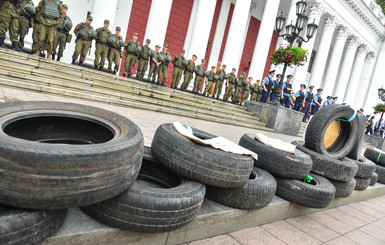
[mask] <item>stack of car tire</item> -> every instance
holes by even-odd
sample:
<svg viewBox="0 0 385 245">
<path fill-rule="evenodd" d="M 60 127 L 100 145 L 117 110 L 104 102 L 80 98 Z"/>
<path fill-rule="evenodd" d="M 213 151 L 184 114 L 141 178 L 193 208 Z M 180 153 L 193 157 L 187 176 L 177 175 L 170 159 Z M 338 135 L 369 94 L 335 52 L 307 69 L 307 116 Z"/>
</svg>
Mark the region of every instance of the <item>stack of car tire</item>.
<svg viewBox="0 0 385 245">
<path fill-rule="evenodd" d="M 377 182 L 384 184 L 385 184 L 385 152 L 384 152 L 379 149 L 371 148 L 367 148 L 364 154 L 364 156 L 375 164 L 375 173 L 371 176 L 370 185 L 374 185 Z"/>
</svg>

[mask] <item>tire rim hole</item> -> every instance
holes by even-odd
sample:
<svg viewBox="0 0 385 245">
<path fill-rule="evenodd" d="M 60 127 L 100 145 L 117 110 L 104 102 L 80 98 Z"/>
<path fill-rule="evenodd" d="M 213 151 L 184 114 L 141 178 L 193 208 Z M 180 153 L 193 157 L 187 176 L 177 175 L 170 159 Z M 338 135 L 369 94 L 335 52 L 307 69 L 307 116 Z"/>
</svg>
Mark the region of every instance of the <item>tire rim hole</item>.
<svg viewBox="0 0 385 245">
<path fill-rule="evenodd" d="M 250 174 L 249 180 L 253 180 L 257 178 L 258 177 L 256 172 L 255 171 L 251 171 L 253 172 Z"/>
<path fill-rule="evenodd" d="M 14 118 L 4 126 L 3 131 L 9 136 L 25 140 L 48 144 L 84 145 L 105 143 L 113 139 L 115 135 L 112 129 L 102 123 L 86 118 L 80 118 L 63 115 L 41 116 L 37 113 L 36 115 L 30 115 L 26 117 L 22 117 Z"/>
<path fill-rule="evenodd" d="M 340 126 L 338 134 L 336 139 L 328 145 L 325 144 L 325 150 L 329 153 L 336 153 L 343 149 L 349 139 L 350 133 L 352 129 L 351 123 L 347 122 L 339 122 L 335 121 L 331 123 L 331 125 L 335 125 L 340 124 Z M 326 132 L 325 135 L 326 137 Z"/>
<path fill-rule="evenodd" d="M 171 170 L 161 165 L 155 161 L 147 159 L 143 159 L 141 169 L 138 176 L 137 181 L 139 184 L 155 188 L 173 188 L 179 186 L 181 183 L 181 178 L 175 173 Z"/>
</svg>

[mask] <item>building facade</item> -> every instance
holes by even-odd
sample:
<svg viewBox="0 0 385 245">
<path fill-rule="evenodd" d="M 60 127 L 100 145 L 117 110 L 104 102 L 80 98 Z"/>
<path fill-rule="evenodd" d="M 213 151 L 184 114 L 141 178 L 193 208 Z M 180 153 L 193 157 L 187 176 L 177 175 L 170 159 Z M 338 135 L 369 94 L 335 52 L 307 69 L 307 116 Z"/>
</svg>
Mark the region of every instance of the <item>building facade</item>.
<svg viewBox="0 0 385 245">
<path fill-rule="evenodd" d="M 85 20 L 88 10 L 94 18 L 92 25 L 96 28 L 103 26 L 104 19 L 110 19 L 110 30 L 114 31 L 116 26 L 122 26 L 122 34 L 128 41 L 134 32 L 139 33 L 139 42 L 143 43 L 148 38 L 152 40 L 150 47 L 169 45 L 169 51 L 173 57 L 179 54 L 181 49 L 185 49 L 187 59 L 194 54 L 198 56 L 197 65 L 203 57 L 208 67 L 226 64 L 228 73 L 233 68 L 237 69 L 238 74 L 243 71 L 256 80 L 262 80 L 270 69 L 276 69 L 278 73 L 283 70 L 281 66 L 275 67 L 270 64 L 270 53 L 280 45 L 285 43 L 275 30 L 275 18 L 282 13 L 287 17 L 286 25 L 296 20 L 296 4 L 298 0 L 108 0 L 64 0 L 69 7 L 68 15 L 72 18 L 74 25 Z M 385 66 L 385 18 L 375 0 L 306 0 L 309 21 L 320 25 L 313 39 L 301 46 L 308 51 L 311 57 L 305 66 L 290 68 L 286 74 L 292 74 L 295 91 L 302 83 L 324 89 L 323 96 L 338 96 L 338 103 L 345 102 L 356 109 L 361 107 L 365 109 L 365 113 L 370 114 L 374 105 L 379 102 L 377 89 L 385 84 L 385 79 L 380 75 Z M 70 63 L 75 44 L 73 40 L 66 48 L 63 60 Z M 94 47 L 85 62 L 93 63 Z M 172 68 L 170 64 L 168 83 L 170 83 Z"/>
</svg>

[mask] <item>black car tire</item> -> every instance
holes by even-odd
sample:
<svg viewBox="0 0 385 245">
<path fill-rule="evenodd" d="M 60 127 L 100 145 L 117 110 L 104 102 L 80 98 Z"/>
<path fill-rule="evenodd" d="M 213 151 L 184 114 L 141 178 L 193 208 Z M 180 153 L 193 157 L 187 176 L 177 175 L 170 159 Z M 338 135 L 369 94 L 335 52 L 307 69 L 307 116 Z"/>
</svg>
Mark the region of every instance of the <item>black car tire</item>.
<svg viewBox="0 0 385 245">
<path fill-rule="evenodd" d="M 375 164 L 380 165 L 384 167 L 385 167 L 385 152 L 384 152 L 379 149 L 373 148 L 367 148 L 364 153 L 364 156 L 375 163 Z"/>
<path fill-rule="evenodd" d="M 359 157 L 359 160 L 355 161 L 358 166 L 358 170 L 355 176 L 361 178 L 369 178 L 372 176 L 376 169 L 376 165 L 372 162 L 364 157 Z"/>
<path fill-rule="evenodd" d="M 370 178 L 370 184 L 371 186 L 376 184 L 378 180 L 379 176 L 377 173 L 373 173 L 373 174 Z"/>
<path fill-rule="evenodd" d="M 370 178 L 363 178 L 355 177 L 356 183 L 355 190 L 359 190 L 360 191 L 365 190 L 369 187 L 370 183 Z"/>
<path fill-rule="evenodd" d="M 354 178 L 349 181 L 346 182 L 333 180 L 332 179 L 328 179 L 334 186 L 336 188 L 336 192 L 335 197 L 346 198 L 350 196 L 353 192 L 355 188 L 356 184 L 356 182 L 355 178 Z"/>
</svg>

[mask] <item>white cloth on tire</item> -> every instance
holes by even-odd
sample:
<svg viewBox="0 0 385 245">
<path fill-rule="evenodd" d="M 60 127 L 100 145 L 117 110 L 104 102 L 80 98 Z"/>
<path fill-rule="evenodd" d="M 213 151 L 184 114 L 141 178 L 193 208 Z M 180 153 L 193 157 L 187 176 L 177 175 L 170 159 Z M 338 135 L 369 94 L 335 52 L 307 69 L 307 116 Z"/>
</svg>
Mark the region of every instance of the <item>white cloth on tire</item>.
<svg viewBox="0 0 385 245">
<path fill-rule="evenodd" d="M 286 143 L 278 139 L 276 139 L 270 138 L 260 133 L 258 133 L 257 135 L 256 133 L 255 139 L 264 144 L 273 148 L 295 155 L 296 146 L 288 143 Z"/>
</svg>

